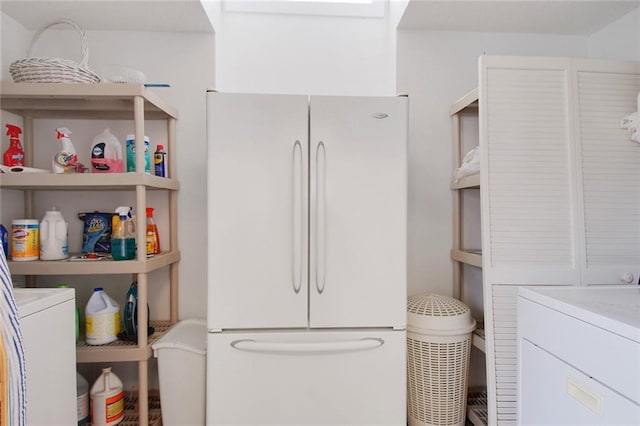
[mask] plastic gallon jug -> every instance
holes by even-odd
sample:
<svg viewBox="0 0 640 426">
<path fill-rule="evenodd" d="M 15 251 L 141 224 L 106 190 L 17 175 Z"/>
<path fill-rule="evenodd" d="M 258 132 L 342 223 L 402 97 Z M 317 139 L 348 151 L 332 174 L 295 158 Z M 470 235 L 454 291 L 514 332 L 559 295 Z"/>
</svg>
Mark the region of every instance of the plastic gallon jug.
<svg viewBox="0 0 640 426">
<path fill-rule="evenodd" d="M 118 424 L 124 419 L 124 396 L 123 385 L 120 379 L 112 372 L 110 367 L 102 369 L 102 374 L 93 385 L 90 392 L 91 398 L 91 418 L 93 426 L 109 426 Z"/>
<path fill-rule="evenodd" d="M 61 213 L 55 207 L 51 210 L 46 212 L 40 224 L 40 260 L 60 260 L 69 257 L 68 244 L 68 225 Z"/>
<path fill-rule="evenodd" d="M 123 166 L 124 162 L 122 145 L 114 135 L 107 128 L 93 139 L 93 143 L 91 153 L 91 173 L 119 173 L 123 172 Z"/>
<path fill-rule="evenodd" d="M 88 425 L 90 422 L 90 416 L 89 405 L 90 401 L 89 396 L 89 385 L 85 378 L 81 374 L 77 372 L 76 375 L 77 392 L 76 396 L 77 408 L 77 425 L 79 426 Z"/>
<path fill-rule="evenodd" d="M 109 343 L 117 340 L 117 336 L 121 329 L 120 324 L 120 318 L 119 305 L 105 293 L 103 287 L 96 287 L 87 304 L 85 312 L 86 322 L 86 342 L 90 345 L 100 345 Z"/>
<path fill-rule="evenodd" d="M 11 255 L 13 261 L 26 261 L 37 260 L 39 257 L 39 224 L 37 220 L 27 219 L 12 220 L 11 239 Z"/>
</svg>

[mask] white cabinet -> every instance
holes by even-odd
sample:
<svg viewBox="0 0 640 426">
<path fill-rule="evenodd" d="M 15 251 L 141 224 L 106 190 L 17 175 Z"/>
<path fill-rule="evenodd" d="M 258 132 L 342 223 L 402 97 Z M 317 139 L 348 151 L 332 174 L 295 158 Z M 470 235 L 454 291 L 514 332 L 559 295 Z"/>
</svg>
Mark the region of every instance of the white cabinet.
<svg viewBox="0 0 640 426">
<path fill-rule="evenodd" d="M 269 328 L 405 327 L 406 321 L 406 213 L 407 98 L 403 97 L 369 98 L 208 93 L 208 162 L 209 260 L 208 329 Z"/>
<path fill-rule="evenodd" d="M 151 417 L 154 422 L 159 419 L 160 413 L 148 414 L 148 360 L 152 355 L 151 346 L 178 318 L 177 306 L 179 253 L 177 231 L 177 193 L 180 185 L 175 177 L 176 171 L 175 154 L 169 157 L 170 178 L 163 178 L 144 173 L 142 165 L 144 150 L 141 142 L 136 152 L 138 169 L 131 173 L 85 174 L 23 173 L 0 174 L 0 188 L 24 191 L 24 217 L 35 219 L 34 201 L 42 191 L 76 191 L 78 197 L 97 191 L 116 191 L 136 194 L 134 208 L 140 218 L 147 207 L 147 190 L 164 191 L 168 199 L 169 228 L 163 239 L 162 253 L 151 258 L 146 257 L 146 233 L 146 226 L 138 226 L 136 231 L 137 251 L 135 259 L 126 261 L 103 260 L 99 262 L 44 261 L 8 262 L 12 275 L 26 275 L 27 286 L 37 286 L 37 276 L 47 275 L 84 276 L 107 274 L 134 274 L 133 278 L 138 284 L 138 302 L 141 307 L 147 305 L 149 286 L 154 284 L 149 280 L 149 273 L 166 267 L 170 283 L 169 318 L 165 321 L 154 322 L 155 334 L 147 336 L 148 309 L 139 309 L 137 321 L 140 325 L 137 342 L 118 341 L 104 346 L 89 346 L 81 339 L 76 348 L 77 363 L 138 362 L 138 394 L 137 413 L 132 413 L 141 425 L 146 425 Z M 34 121 L 43 118 L 76 118 L 92 120 L 132 120 L 137 141 L 143 141 L 145 132 L 145 120 L 158 119 L 166 121 L 166 142 L 169 153 L 176 153 L 176 131 L 177 111 L 141 84 L 39 84 L 2 82 L 0 93 L 0 107 L 4 110 L 22 116 L 24 120 L 24 143 L 28 161 L 32 161 L 34 150 L 38 149 L 34 142 Z M 49 167 L 28 163 L 26 166 Z"/>
</svg>

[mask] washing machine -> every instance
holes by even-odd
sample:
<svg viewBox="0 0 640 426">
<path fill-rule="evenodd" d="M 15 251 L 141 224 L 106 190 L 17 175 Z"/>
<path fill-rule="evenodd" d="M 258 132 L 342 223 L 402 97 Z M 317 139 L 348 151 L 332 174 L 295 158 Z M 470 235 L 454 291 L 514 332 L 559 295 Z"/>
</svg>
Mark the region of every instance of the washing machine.
<svg viewBox="0 0 640 426">
<path fill-rule="evenodd" d="M 25 357 L 26 381 L 26 424 L 31 425 L 77 425 L 76 398 L 76 356 L 75 333 L 75 290 L 70 288 L 14 288 L 14 294 L 20 319 L 20 327 L 23 337 Z"/>
</svg>

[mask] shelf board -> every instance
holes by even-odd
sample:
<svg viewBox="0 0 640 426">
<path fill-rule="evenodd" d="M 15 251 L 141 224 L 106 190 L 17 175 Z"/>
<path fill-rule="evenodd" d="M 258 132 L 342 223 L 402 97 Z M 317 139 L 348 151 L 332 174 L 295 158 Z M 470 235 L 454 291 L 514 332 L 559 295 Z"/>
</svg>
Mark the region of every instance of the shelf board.
<svg viewBox="0 0 640 426">
<path fill-rule="evenodd" d="M 478 107 L 479 92 L 477 88 L 476 88 L 459 99 L 451 106 L 450 111 L 450 115 L 458 114 L 462 112 L 473 111 L 477 111 Z"/>
<path fill-rule="evenodd" d="M 469 420 L 475 426 L 485 426 L 488 424 L 487 393 L 486 389 L 473 389 L 469 391 L 467 398 L 467 416 Z"/>
<path fill-rule="evenodd" d="M 144 105 L 145 118 L 152 119 L 178 118 L 177 110 L 167 104 L 150 89 L 141 84 L 125 84 L 107 83 L 89 84 L 67 83 L 15 83 L 3 81 L 0 86 L 0 108 L 19 115 L 29 115 L 35 118 L 63 118 L 67 117 L 101 119 L 133 119 L 134 97 L 141 97 L 145 100 Z"/>
<path fill-rule="evenodd" d="M 150 174 L 129 172 L 131 173 L 102 173 L 66 174 L 44 173 L 16 173 L 0 174 L 0 188 L 26 190 L 24 189 L 41 190 L 132 190 L 138 185 L 142 185 L 149 189 L 179 190 L 179 183 L 176 179 L 159 177 Z"/>
<path fill-rule="evenodd" d="M 478 188 L 480 187 L 480 175 L 481 174 L 477 173 L 472 175 L 463 177 L 457 181 L 452 181 L 451 186 L 452 189 Z"/>
<path fill-rule="evenodd" d="M 486 353 L 485 337 L 485 333 L 484 328 L 476 328 L 473 333 L 472 336 L 472 345 L 484 353 Z"/>
<path fill-rule="evenodd" d="M 482 269 L 482 255 L 480 251 L 476 250 L 457 250 L 453 249 L 455 250 L 451 250 L 451 258 L 455 261 L 474 266 Z"/>
<path fill-rule="evenodd" d="M 153 334 L 148 338 L 148 343 L 146 347 L 139 348 L 136 342 L 130 342 L 119 340 L 106 345 L 94 346 L 85 343 L 84 336 L 80 336 L 79 341 L 76 346 L 76 363 L 113 362 L 142 361 L 149 359 L 152 355 L 153 351 L 151 345 L 157 341 L 174 325 L 168 321 L 150 321 L 149 323 L 155 330 Z"/>
<path fill-rule="evenodd" d="M 165 252 L 150 258 L 145 259 L 141 261 L 137 260 L 115 261 L 106 259 L 99 261 L 70 261 L 69 259 L 57 261 L 42 261 L 38 260 L 30 261 L 9 261 L 8 264 L 12 275 L 81 275 L 124 274 L 147 273 L 171 264 L 179 262 L 180 258 L 180 251 Z"/>
</svg>

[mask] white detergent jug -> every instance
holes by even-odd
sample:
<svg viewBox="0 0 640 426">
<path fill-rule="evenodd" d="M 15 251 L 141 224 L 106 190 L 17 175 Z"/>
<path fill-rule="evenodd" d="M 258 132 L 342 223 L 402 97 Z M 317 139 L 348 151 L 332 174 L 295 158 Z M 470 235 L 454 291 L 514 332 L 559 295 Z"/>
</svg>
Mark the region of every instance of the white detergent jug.
<svg viewBox="0 0 640 426">
<path fill-rule="evenodd" d="M 123 150 L 122 146 L 118 139 L 108 130 L 108 128 L 94 138 L 91 153 L 91 173 L 119 173 L 123 172 L 124 167 Z"/>
<path fill-rule="evenodd" d="M 102 374 L 93 385 L 90 392 L 91 398 L 91 420 L 93 426 L 109 426 L 118 424 L 124 419 L 124 396 L 123 385 L 120 379 L 111 371 L 111 367 L 102 369 Z"/>
<path fill-rule="evenodd" d="M 85 312 L 86 320 L 86 342 L 90 345 L 100 345 L 109 343 L 117 340 L 117 334 L 121 331 L 119 305 L 105 293 L 103 287 L 96 287 L 87 304 Z"/>
<path fill-rule="evenodd" d="M 40 238 L 39 251 L 41 260 L 60 260 L 69 257 L 68 244 L 68 225 L 61 213 L 55 206 L 52 210 L 46 212 L 40 224 Z"/>
</svg>

